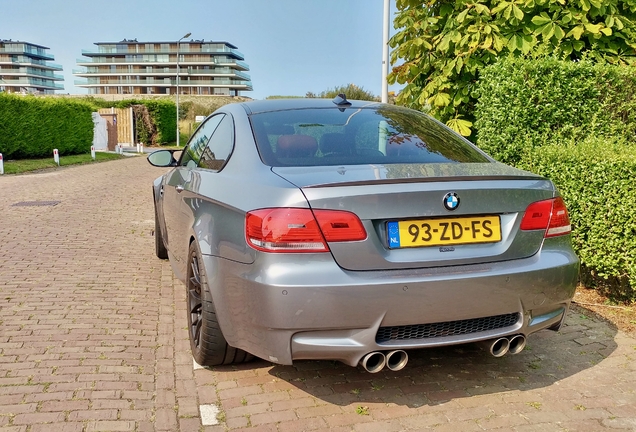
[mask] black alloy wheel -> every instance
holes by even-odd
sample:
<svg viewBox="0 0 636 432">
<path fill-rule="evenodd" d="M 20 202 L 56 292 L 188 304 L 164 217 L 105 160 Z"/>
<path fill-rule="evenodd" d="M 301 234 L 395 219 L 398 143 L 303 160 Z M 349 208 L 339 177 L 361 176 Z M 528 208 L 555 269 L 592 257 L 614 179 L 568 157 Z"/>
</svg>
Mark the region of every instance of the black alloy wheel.
<svg viewBox="0 0 636 432">
<path fill-rule="evenodd" d="M 201 366 L 213 366 L 225 364 L 240 363 L 253 359 L 252 355 L 242 350 L 230 346 L 225 339 L 216 316 L 216 311 L 208 285 L 204 266 L 196 242 L 190 244 L 186 284 L 187 296 L 187 316 L 189 337 L 193 358 Z"/>
<path fill-rule="evenodd" d="M 191 254 L 189 274 L 187 288 L 187 298 L 189 318 L 189 336 L 195 348 L 200 349 L 202 321 L 202 299 L 201 274 L 199 268 L 198 258 L 196 254 Z"/>
</svg>

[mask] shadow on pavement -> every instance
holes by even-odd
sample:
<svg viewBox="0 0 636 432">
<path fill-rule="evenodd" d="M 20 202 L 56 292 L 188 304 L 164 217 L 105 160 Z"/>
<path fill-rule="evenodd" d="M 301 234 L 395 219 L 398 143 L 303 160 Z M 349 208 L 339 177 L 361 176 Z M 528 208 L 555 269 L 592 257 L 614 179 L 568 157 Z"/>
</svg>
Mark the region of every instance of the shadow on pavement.
<svg viewBox="0 0 636 432">
<path fill-rule="evenodd" d="M 494 394 L 511 391 L 523 391 L 547 387 L 559 381 L 590 368 L 603 367 L 600 363 L 618 347 L 614 339 L 617 331 L 607 323 L 590 318 L 579 312 L 571 311 L 564 327 L 557 333 L 545 330 L 531 335 L 525 350 L 518 354 L 496 358 L 472 344 L 441 348 L 409 350 L 409 362 L 403 370 L 396 372 L 385 369 L 375 374 L 368 373 L 361 367 L 353 368 L 335 361 L 298 361 L 292 366 L 272 365 L 269 374 L 310 395 L 336 405 L 348 405 L 353 403 L 370 402 L 390 403 L 412 407 L 436 404 L 451 400 L 466 398 L 475 395 Z M 258 361 L 235 367 L 216 367 L 217 372 L 267 367 L 268 362 Z"/>
</svg>

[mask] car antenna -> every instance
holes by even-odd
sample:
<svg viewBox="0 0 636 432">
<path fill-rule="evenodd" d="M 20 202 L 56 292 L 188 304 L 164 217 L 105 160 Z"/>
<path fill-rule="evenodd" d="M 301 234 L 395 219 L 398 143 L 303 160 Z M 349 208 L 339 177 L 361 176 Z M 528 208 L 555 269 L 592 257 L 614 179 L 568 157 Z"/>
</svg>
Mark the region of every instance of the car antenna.
<svg viewBox="0 0 636 432">
<path fill-rule="evenodd" d="M 343 93 L 339 93 L 332 101 L 333 103 L 342 108 L 338 109 L 344 113 L 345 109 L 344 107 L 348 107 L 352 105 L 346 98 L 346 95 Z"/>
</svg>

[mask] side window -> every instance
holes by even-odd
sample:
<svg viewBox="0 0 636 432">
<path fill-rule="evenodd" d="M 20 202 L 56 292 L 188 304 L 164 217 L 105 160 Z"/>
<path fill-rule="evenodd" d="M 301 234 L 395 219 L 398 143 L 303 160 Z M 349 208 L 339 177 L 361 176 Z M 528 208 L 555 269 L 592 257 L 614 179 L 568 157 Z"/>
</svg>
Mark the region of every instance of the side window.
<svg viewBox="0 0 636 432">
<path fill-rule="evenodd" d="M 200 158 L 199 167 L 219 171 L 223 168 L 233 149 L 234 141 L 234 130 L 232 116 L 225 116 L 212 135 L 207 145 Z"/>
<path fill-rule="evenodd" d="M 209 118 L 195 133 L 191 138 L 187 146 L 184 150 L 183 155 L 180 161 L 180 166 L 197 166 L 201 157 L 201 155 L 207 145 L 210 138 L 225 115 L 223 113 Z"/>
</svg>

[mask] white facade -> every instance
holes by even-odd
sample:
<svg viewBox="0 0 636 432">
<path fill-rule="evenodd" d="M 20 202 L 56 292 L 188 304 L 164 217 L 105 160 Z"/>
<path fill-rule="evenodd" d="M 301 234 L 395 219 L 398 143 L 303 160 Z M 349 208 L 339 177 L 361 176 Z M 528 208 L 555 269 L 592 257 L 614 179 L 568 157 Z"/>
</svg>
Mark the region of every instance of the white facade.
<svg viewBox="0 0 636 432">
<path fill-rule="evenodd" d="M 74 71 L 74 75 L 85 79 L 76 81 L 77 86 L 87 88 L 90 94 L 176 94 L 177 67 L 179 71 L 179 94 L 190 95 L 239 95 L 239 91 L 252 91 L 251 77 L 246 73 L 250 67 L 245 63 L 243 54 L 237 51 L 237 47 L 227 42 L 197 41 L 193 40 L 179 42 L 139 42 L 135 40 L 125 40 L 116 43 L 108 42 L 96 44 L 97 50 L 83 51 L 84 58 L 76 61 L 83 69 Z"/>
</svg>

